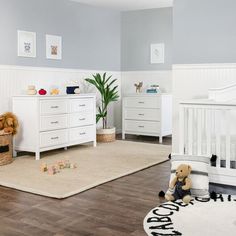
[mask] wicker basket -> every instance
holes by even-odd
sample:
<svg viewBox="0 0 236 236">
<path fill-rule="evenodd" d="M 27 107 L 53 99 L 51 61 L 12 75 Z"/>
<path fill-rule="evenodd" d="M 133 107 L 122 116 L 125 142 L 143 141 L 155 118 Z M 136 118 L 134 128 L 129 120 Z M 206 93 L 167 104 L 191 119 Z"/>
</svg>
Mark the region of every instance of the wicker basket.
<svg viewBox="0 0 236 236">
<path fill-rule="evenodd" d="M 111 128 L 109 129 L 103 129 L 97 130 L 97 136 L 96 134 L 97 142 L 112 142 L 116 140 L 115 129 L 116 128 Z"/>
<path fill-rule="evenodd" d="M 10 134 L 6 134 L 4 135 L 0 135 L 0 166 L 10 164 L 13 160 L 13 156 L 12 148 L 13 150 L 12 139 L 12 135 Z"/>
</svg>

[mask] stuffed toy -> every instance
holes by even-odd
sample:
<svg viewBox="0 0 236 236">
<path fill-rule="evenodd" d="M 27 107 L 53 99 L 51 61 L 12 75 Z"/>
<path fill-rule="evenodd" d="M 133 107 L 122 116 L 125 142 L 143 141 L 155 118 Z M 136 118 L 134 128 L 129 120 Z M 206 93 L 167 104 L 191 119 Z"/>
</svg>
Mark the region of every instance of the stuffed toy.
<svg viewBox="0 0 236 236">
<path fill-rule="evenodd" d="M 6 133 L 12 133 L 10 134 L 15 135 L 17 133 L 18 127 L 19 126 L 17 117 L 12 113 L 11 112 L 7 112 L 0 116 L 0 130 L 3 130 L 5 134 Z"/>
<path fill-rule="evenodd" d="M 178 166 L 175 173 L 176 175 L 172 181 L 170 182 L 169 189 L 165 195 L 165 199 L 169 201 L 173 201 L 178 199 L 182 199 L 184 203 L 188 204 L 190 202 L 191 198 L 191 194 L 190 190 L 192 183 L 191 185 L 191 180 L 189 177 L 189 176 L 191 172 L 191 166 L 184 164 L 182 164 Z"/>
</svg>

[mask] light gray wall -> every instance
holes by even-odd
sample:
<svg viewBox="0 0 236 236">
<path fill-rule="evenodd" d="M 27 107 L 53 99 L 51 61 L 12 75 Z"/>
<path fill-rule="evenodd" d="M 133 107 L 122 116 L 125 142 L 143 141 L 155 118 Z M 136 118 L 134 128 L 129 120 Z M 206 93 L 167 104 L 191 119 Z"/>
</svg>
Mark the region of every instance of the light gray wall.
<svg viewBox="0 0 236 236">
<path fill-rule="evenodd" d="M 141 10 L 137 11 L 123 12 L 121 16 L 121 29 L 122 27 L 121 36 L 121 69 L 124 71 L 149 70 L 167 70 L 171 69 L 172 63 L 172 8 L 161 8 L 159 9 Z M 150 43 L 165 43 L 165 64 L 150 64 Z"/>
<path fill-rule="evenodd" d="M 236 63 L 236 12 L 236 0 L 174 0 L 173 19 L 174 24 L 173 28 L 174 42 L 174 64 L 180 64 L 205 63 Z"/>
<path fill-rule="evenodd" d="M 0 0 L 0 64 L 8 64 L 28 66 L 38 66 L 72 68 L 106 70 L 120 70 L 120 13 L 118 12 L 89 6 L 66 0 Z M 37 33 L 37 59 L 17 57 L 17 30 L 33 31 Z M 45 46 L 45 34 L 59 35 L 62 36 L 63 46 L 63 60 L 50 60 L 46 59 Z"/>
</svg>

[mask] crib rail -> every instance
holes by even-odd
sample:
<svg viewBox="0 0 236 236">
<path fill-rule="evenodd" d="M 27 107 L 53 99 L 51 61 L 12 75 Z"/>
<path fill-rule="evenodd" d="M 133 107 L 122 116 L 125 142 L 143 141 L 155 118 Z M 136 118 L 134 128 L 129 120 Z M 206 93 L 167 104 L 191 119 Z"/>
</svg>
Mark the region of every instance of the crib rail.
<svg viewBox="0 0 236 236">
<path fill-rule="evenodd" d="M 212 156 L 213 154 L 217 156 L 216 163 L 212 163 L 210 174 L 210 178 L 211 182 L 225 184 L 236 185 L 236 103 L 216 103 L 209 100 L 196 100 L 192 101 L 180 102 L 179 125 L 180 128 L 179 133 L 179 148 L 180 154 L 197 155 L 201 156 L 202 155 Z"/>
</svg>

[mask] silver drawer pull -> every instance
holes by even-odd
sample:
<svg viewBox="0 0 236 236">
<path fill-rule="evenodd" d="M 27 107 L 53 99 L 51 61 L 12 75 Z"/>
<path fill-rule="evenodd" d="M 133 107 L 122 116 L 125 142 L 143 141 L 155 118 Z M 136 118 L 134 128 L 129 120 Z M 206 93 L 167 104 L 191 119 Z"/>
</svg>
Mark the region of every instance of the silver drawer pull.
<svg viewBox="0 0 236 236">
<path fill-rule="evenodd" d="M 137 126 L 140 128 L 144 128 L 144 126 Z"/>
<path fill-rule="evenodd" d="M 60 122 L 56 121 L 55 122 L 51 122 L 51 124 L 58 124 Z"/>
<path fill-rule="evenodd" d="M 56 137 L 51 137 L 51 140 L 55 140 L 60 138 L 58 136 Z"/>
<path fill-rule="evenodd" d="M 144 114 L 137 114 L 140 116 L 144 116 Z"/>
<path fill-rule="evenodd" d="M 85 118 L 81 118 L 78 120 L 83 121 L 85 120 Z"/>
<path fill-rule="evenodd" d="M 85 107 L 87 105 L 83 104 L 80 104 L 79 107 Z"/>
<path fill-rule="evenodd" d="M 58 106 L 51 106 L 52 109 L 56 109 L 60 107 Z"/>
<path fill-rule="evenodd" d="M 81 135 L 85 135 L 87 133 L 85 132 L 81 133 L 79 134 Z"/>
<path fill-rule="evenodd" d="M 141 101 L 137 102 L 140 104 L 144 104 L 145 103 Z"/>
</svg>

